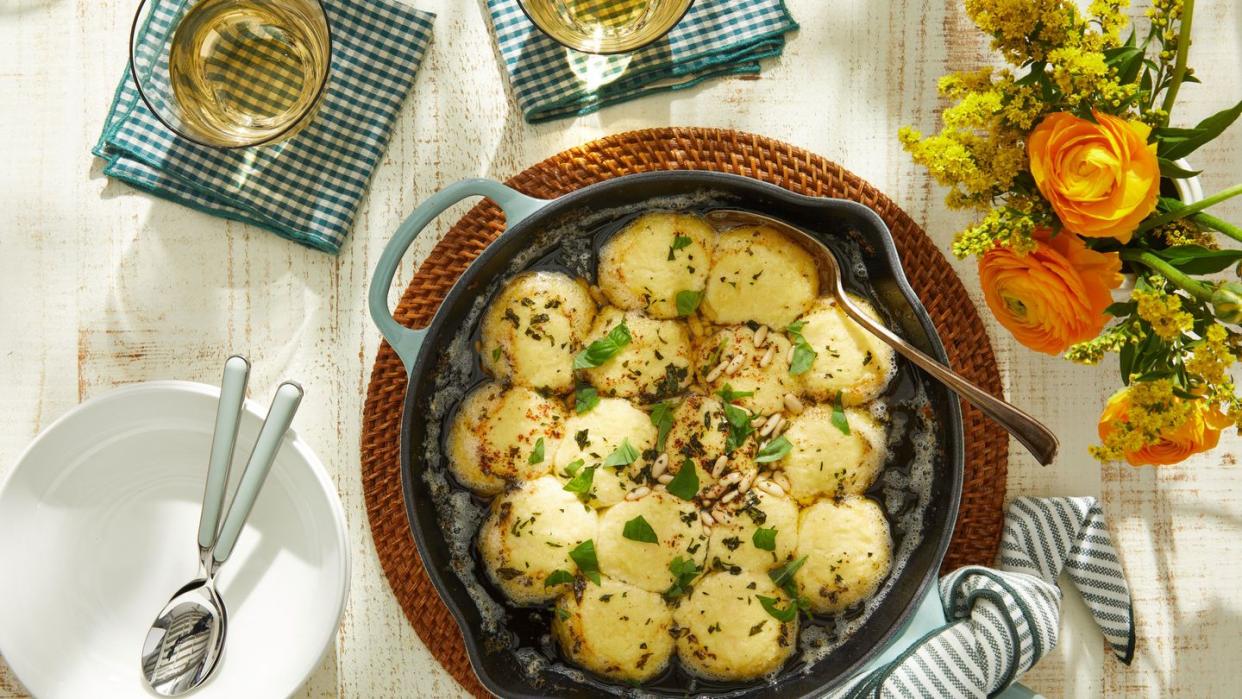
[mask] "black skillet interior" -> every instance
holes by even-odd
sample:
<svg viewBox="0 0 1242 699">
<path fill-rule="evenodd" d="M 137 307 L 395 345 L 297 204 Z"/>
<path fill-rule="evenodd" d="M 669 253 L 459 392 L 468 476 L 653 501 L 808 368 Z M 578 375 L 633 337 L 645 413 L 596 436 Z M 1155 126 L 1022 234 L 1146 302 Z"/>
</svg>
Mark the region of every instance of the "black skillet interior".
<svg viewBox="0 0 1242 699">
<path fill-rule="evenodd" d="M 778 217 L 819 237 L 843 259 L 848 289 L 872 300 L 899 335 L 943 362 L 947 358 L 928 315 L 903 278 L 888 230 L 873 211 L 853 202 L 802 197 L 748 178 L 709 172 L 663 172 L 617 178 L 568 194 L 511 228 L 479 256 L 448 295 L 432 323 L 411 376 L 404 406 L 402 473 L 407 514 L 427 572 L 463 630 L 467 649 L 477 674 L 490 691 L 504 697 L 569 696 L 636 693 L 676 696 L 695 694 L 756 697 L 788 697 L 815 695 L 851 675 L 895 636 L 937 576 L 957 512 L 964 456 L 961 417 L 956 398 L 903 361 L 885 399 L 895 428 L 890 426 L 889 458 L 884 471 L 897 483 L 907 482 L 917 440 L 930 453 L 922 497 L 910 489 L 877 487 L 873 493 L 889 513 L 896 545 L 913 536 L 882 590 L 882 601 L 852 620 L 850 631 L 836 639 L 830 623 L 821 635 L 835 646 L 828 655 L 808 664 L 796 654 L 773 682 L 717 683 L 695 680 L 676 667 L 639 690 L 604 681 L 566 666 L 547 639 L 547 612 L 501 606 L 502 596 L 489 585 L 467 539 L 445 533 L 464 529 L 467 537 L 476 528 L 485 504 L 456 492 L 442 459 L 441 438 L 459 396 L 484 378 L 475 359 L 452 359 L 475 340 L 481 299 L 491 297 L 503 280 L 523 269 L 552 267 L 593 276 L 593 252 L 604 238 L 642 210 L 740 208 Z"/>
</svg>

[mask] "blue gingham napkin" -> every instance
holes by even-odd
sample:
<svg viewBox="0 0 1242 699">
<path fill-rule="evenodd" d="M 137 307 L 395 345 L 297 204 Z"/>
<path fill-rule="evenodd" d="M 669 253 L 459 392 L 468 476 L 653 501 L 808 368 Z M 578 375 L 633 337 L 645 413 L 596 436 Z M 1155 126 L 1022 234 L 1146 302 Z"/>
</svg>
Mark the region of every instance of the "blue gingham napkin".
<svg viewBox="0 0 1242 699">
<path fill-rule="evenodd" d="M 663 91 L 686 88 L 712 77 L 733 74 L 758 74 L 760 59 L 780 55 L 785 45 L 785 33 L 799 28 L 781 0 L 697 0 L 676 27 L 654 44 L 625 57 L 588 57 L 574 53 L 542 33 L 527 17 L 516 0 L 487 0 L 487 6 L 501 55 L 514 94 L 526 121 L 534 123 L 593 112 L 604 106 Z M 602 85 L 591 85 L 588 78 L 580 77 L 584 65 L 605 73 L 613 67 L 623 71 L 618 78 Z"/>
<path fill-rule="evenodd" d="M 325 0 L 325 5 L 332 31 L 332 61 L 327 90 L 312 123 L 289 140 L 273 145 L 237 150 L 222 150 L 199 146 L 176 136 L 157 120 L 140 97 L 127 70 L 120 82 L 102 134 L 92 152 L 106 161 L 104 173 L 153 194 L 208 213 L 256 225 L 307 246 L 336 253 L 344 241 L 374 169 L 385 149 L 393 122 L 411 85 L 428 43 L 434 15 L 414 9 L 400 0 Z M 169 11 L 152 16 L 151 31 L 167 30 Z"/>
<path fill-rule="evenodd" d="M 1136 646 L 1131 600 L 1126 580 L 1102 512 L 1094 497 L 1044 498 L 1021 497 L 1011 503 L 1004 526 L 999 569 L 968 565 L 941 578 L 939 592 L 948 625 L 929 633 L 893 661 L 855 679 L 829 695 L 830 699 L 938 699 L 944 697 L 993 697 L 1010 686 L 1054 647 L 1058 640 L 1061 593 L 1056 581 L 1063 569 L 1080 593 L 1120 663 L 1130 664 Z"/>
</svg>

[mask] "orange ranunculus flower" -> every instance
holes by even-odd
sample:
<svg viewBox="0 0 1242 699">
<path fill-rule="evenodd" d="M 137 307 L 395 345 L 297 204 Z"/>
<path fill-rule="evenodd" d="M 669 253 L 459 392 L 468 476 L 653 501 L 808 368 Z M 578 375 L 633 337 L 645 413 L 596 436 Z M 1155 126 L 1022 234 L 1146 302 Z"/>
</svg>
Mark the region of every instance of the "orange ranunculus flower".
<svg viewBox="0 0 1242 699">
<path fill-rule="evenodd" d="M 1154 210 L 1159 189 L 1160 174 L 1155 145 L 1146 143 L 1151 130 L 1148 125 L 1096 112 L 1096 123 L 1059 111 L 1045 117 L 1028 137 L 1028 152 L 1031 172 L 1040 191 L 1049 202 L 1067 229 L 1086 237 L 1113 237 L 1124 243 L 1128 242 L 1138 224 Z"/>
<path fill-rule="evenodd" d="M 1217 446 L 1222 430 L 1232 424 L 1232 420 L 1215 405 L 1206 400 L 1191 401 L 1187 415 L 1179 424 L 1163 426 L 1154 438 L 1125 439 L 1120 449 L 1126 460 L 1131 466 L 1154 465 L 1168 465 L 1178 463 L 1195 454 L 1212 450 Z M 1131 424 L 1131 388 L 1127 386 L 1110 397 L 1099 419 L 1098 436 L 1107 445 L 1118 430 L 1126 429 L 1134 430 L 1136 426 Z M 1173 401 L 1185 403 L 1186 399 L 1173 397 Z"/>
<path fill-rule="evenodd" d="M 1088 249 L 1080 238 L 1066 231 L 1054 236 L 1048 230 L 1037 230 L 1034 235 L 1037 247 L 1025 255 L 1007 247 L 995 247 L 979 258 L 978 268 L 985 300 L 995 317 L 1022 344 L 1034 350 L 1054 355 L 1062 353 L 1072 344 L 1095 337 L 1109 320 L 1103 310 L 1112 303 L 1110 291 L 1121 284 L 1121 263 L 1117 253 L 1100 253 Z"/>
</svg>

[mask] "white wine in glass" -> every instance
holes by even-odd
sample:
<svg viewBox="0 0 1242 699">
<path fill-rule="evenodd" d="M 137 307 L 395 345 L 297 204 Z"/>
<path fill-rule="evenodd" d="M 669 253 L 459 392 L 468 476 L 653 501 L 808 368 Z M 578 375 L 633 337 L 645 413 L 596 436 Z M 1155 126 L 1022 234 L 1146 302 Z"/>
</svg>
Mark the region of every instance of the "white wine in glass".
<svg viewBox="0 0 1242 699">
<path fill-rule="evenodd" d="M 166 68 L 161 72 L 158 59 L 147 63 L 146 81 L 138 79 L 139 87 L 157 115 L 176 132 L 196 142 L 225 149 L 276 142 L 293 135 L 310 122 L 325 89 L 330 63 L 331 39 L 326 17 L 318 0 L 199 0 L 184 2 L 166 47 L 148 46 L 145 57 L 166 56 Z M 154 5 L 167 0 L 146 0 Z"/>
<path fill-rule="evenodd" d="M 520 0 L 520 5 L 536 26 L 555 40 L 571 49 L 588 53 L 609 54 L 632 52 L 654 42 L 666 34 L 685 14 L 694 0 Z"/>
</svg>

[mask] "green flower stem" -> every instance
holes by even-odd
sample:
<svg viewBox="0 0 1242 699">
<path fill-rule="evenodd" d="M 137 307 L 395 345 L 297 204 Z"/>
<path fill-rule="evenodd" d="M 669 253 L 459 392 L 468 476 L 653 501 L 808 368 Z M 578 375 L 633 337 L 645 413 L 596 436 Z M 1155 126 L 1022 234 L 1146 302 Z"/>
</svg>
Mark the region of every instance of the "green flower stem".
<svg viewBox="0 0 1242 699">
<path fill-rule="evenodd" d="M 1138 263 L 1159 274 L 1200 301 L 1207 302 L 1212 298 L 1213 290 L 1209 284 L 1193 279 L 1150 251 L 1134 249 L 1124 249 L 1120 251 L 1120 259 Z"/>
<path fill-rule="evenodd" d="M 1237 241 L 1242 242 L 1242 227 L 1233 224 L 1229 222 L 1206 213 L 1207 212 L 1200 212 L 1191 217 L 1194 222 L 1200 225 L 1217 231 Z"/>
<path fill-rule="evenodd" d="M 1187 56 L 1190 43 L 1194 4 L 1194 0 L 1183 0 L 1183 7 L 1180 22 L 1178 42 L 1178 50 L 1175 61 L 1174 72 L 1169 86 L 1166 91 L 1162 107 L 1166 116 L 1165 121 L 1167 125 L 1168 117 L 1171 112 L 1186 71 Z"/>
<path fill-rule="evenodd" d="M 1143 232 L 1191 215 L 1236 196 L 1242 194 L 1242 182 L 1218 192 L 1201 200 L 1170 211 L 1160 215 L 1148 218 L 1139 225 L 1136 232 Z"/>
</svg>

